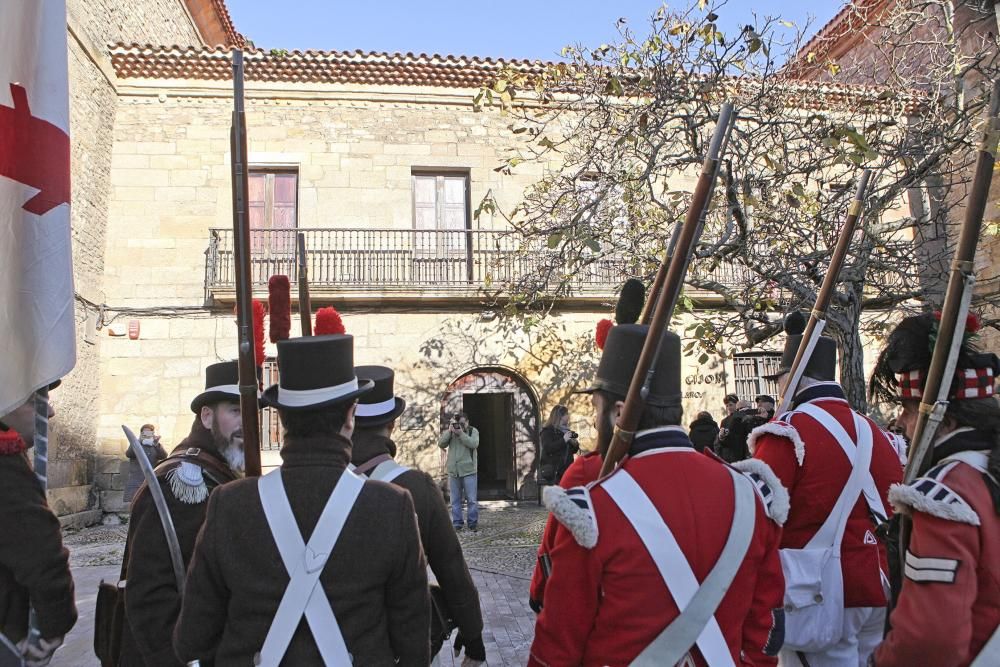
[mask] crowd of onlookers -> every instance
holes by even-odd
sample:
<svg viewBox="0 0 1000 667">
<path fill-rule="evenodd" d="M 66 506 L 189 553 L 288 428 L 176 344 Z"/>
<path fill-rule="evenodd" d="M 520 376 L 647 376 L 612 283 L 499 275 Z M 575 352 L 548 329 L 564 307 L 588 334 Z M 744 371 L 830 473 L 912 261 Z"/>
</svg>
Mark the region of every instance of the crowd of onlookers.
<svg viewBox="0 0 1000 667">
<path fill-rule="evenodd" d="M 750 456 L 747 443 L 748 437 L 752 430 L 770 420 L 775 414 L 775 399 L 768 395 L 757 395 L 752 403 L 747 400 L 742 400 L 735 394 L 727 394 L 724 400 L 726 415 L 718 424 L 708 411 L 698 412 L 696 419 L 689 425 L 689 437 L 696 448 L 701 451 L 708 447 L 725 460 L 729 462 L 744 460 Z"/>
</svg>

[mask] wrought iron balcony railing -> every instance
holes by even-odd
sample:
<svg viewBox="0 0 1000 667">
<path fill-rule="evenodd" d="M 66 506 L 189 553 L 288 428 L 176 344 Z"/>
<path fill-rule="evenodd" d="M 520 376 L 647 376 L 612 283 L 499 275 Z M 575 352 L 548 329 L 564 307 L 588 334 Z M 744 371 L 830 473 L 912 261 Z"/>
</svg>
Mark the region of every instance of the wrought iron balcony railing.
<svg viewBox="0 0 1000 667">
<path fill-rule="evenodd" d="M 269 276 L 286 274 L 294 283 L 298 274 L 295 250 L 297 232 L 305 233 L 310 288 L 315 293 L 328 296 L 350 293 L 394 295 L 402 297 L 407 295 L 474 296 L 495 290 L 512 281 L 535 280 L 539 289 L 558 284 L 564 271 L 553 270 L 552 252 L 543 247 L 524 253 L 518 238 L 509 232 L 478 230 L 469 231 L 305 228 L 284 230 L 261 230 L 251 232 L 251 271 L 254 290 L 265 290 Z M 630 272 L 629 258 L 608 255 L 597 257 L 574 275 L 568 285 L 571 298 L 598 298 L 612 296 Z M 232 229 L 212 228 L 206 256 L 206 293 L 211 298 L 230 297 L 235 288 Z M 724 284 L 738 284 L 737 268 L 727 264 L 712 270 L 712 278 Z"/>
</svg>

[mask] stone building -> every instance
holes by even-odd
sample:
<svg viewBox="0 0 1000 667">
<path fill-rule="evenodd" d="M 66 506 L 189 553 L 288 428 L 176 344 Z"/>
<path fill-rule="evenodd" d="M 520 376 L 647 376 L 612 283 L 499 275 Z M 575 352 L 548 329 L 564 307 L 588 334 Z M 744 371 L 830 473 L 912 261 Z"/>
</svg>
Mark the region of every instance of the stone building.
<svg viewBox="0 0 1000 667">
<path fill-rule="evenodd" d="M 249 50 L 246 67 L 254 296 L 266 301 L 268 277 L 282 273 L 296 280 L 295 235 L 305 234 L 313 308 L 336 305 L 355 340 L 356 364 L 391 364 L 397 371 L 397 392 L 409 401 L 396 433 L 403 461 L 440 473 L 441 455 L 435 445 L 443 413 L 463 408 L 481 431 L 480 486 L 483 497 L 533 498 L 537 432 L 554 404 L 570 403 L 574 428 L 587 438 L 591 431 L 588 402 L 571 393 L 589 380 L 598 356 L 593 340 L 597 320 L 611 316 L 613 296 L 626 276 L 602 264 L 580 277 L 548 318 L 529 326 L 500 317 L 488 304 L 495 285 L 511 275 L 531 275 L 535 252 L 523 253 L 501 219 L 473 212 L 487 192 L 509 210 L 549 165 L 526 165 L 510 175 L 496 169 L 513 140 L 508 120 L 497 111 L 477 111 L 472 102 L 477 89 L 504 65 L 530 71 L 541 63 L 407 54 Z M 221 0 L 131 0 L 125 10 L 114 1 L 68 1 L 72 106 L 74 255 L 78 290 L 79 363 L 58 393 L 50 482 L 53 507 L 69 521 L 92 520 L 103 512 L 120 512 L 125 443 L 120 426 L 154 422 L 168 447 L 180 442 L 191 425 L 190 399 L 202 388 L 204 367 L 236 354 L 229 131 L 233 97 L 228 46 L 243 44 Z M 761 350 L 701 362 L 685 357 L 683 375 L 687 416 L 706 409 L 721 417 L 723 395 L 734 391 L 746 397 L 776 389 L 761 378 L 775 363 L 775 353 Z M 263 411 L 264 465 L 276 464 L 281 435 L 274 413 Z M 274 346 L 268 341 L 265 382 L 275 381 Z M 300 332 L 293 287 L 293 336 Z M 701 294 L 700 308 L 719 307 Z"/>
</svg>

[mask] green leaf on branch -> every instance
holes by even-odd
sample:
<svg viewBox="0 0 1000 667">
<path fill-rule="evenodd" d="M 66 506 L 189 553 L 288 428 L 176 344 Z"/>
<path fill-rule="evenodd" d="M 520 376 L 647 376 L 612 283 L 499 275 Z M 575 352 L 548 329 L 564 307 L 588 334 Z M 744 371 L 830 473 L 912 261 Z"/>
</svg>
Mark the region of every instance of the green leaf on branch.
<svg viewBox="0 0 1000 667">
<path fill-rule="evenodd" d="M 554 232 L 548 236 L 547 241 L 547 247 L 550 249 L 554 249 L 558 247 L 562 240 L 563 236 L 562 232 Z"/>
<path fill-rule="evenodd" d="M 618 77 L 612 76 L 608 79 L 605 90 L 605 93 L 611 95 L 620 96 L 624 94 L 624 89 L 621 82 Z"/>
</svg>

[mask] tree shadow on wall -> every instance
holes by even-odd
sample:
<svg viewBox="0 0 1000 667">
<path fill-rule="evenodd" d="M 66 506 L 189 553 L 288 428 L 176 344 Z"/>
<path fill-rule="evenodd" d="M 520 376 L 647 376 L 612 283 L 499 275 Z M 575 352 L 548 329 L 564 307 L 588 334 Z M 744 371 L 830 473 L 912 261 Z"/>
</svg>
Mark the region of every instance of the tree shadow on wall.
<svg viewBox="0 0 1000 667">
<path fill-rule="evenodd" d="M 442 429 L 443 401 L 451 385 L 463 375 L 482 368 L 505 367 L 515 371 L 528 383 L 538 397 L 539 429 L 555 404 L 567 404 L 575 417 L 572 427 L 581 433 L 584 448 L 591 437 L 589 397 L 571 393 L 590 385 L 600 356 L 591 331 L 584 333 L 574 331 L 558 318 L 547 318 L 539 323 L 527 318 L 470 318 L 455 317 L 444 320 L 438 330 L 419 344 L 419 355 L 412 361 L 405 361 L 397 365 L 397 393 L 407 399 L 407 410 L 401 418 L 396 436 L 402 462 L 417 466 L 432 474 L 445 474 L 436 443 Z M 522 461 L 533 474 L 535 463 Z M 520 411 L 526 406 L 514 406 Z"/>
</svg>

